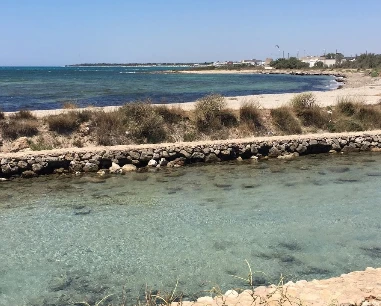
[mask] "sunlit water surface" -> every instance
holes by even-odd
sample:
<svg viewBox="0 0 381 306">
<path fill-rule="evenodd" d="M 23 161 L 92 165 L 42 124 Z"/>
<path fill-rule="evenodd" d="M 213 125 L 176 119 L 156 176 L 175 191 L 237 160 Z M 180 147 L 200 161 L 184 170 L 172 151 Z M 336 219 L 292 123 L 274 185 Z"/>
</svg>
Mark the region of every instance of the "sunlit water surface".
<svg viewBox="0 0 381 306">
<path fill-rule="evenodd" d="M 180 169 L 115 176 L 103 179 L 92 176 L 70 178 L 49 176 L 35 179 L 0 183 L 0 192 L 0 305 L 27 305 L 31 302 L 66 295 L 77 301 L 93 299 L 110 294 L 117 300 L 124 288 L 128 297 L 132 299 L 142 294 L 146 285 L 156 289 L 172 290 L 179 279 L 178 290 L 187 294 L 205 295 L 204 291 L 218 284 L 224 290 L 234 287 L 243 287 L 243 282 L 231 275 L 244 276 L 248 274 L 245 258 L 250 263 L 253 270 L 266 272 L 255 274 L 257 284 L 277 281 L 281 273 L 289 280 L 324 278 L 335 276 L 354 270 L 381 266 L 381 154 L 370 154 L 357 155 L 313 156 L 300 158 L 290 162 L 277 161 L 193 166 Z"/>
</svg>

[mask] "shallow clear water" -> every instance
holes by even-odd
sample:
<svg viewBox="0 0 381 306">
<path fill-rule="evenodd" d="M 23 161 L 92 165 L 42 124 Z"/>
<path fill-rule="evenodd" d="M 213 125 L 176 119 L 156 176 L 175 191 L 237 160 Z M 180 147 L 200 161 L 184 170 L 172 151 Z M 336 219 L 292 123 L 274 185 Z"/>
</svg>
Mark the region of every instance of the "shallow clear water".
<svg viewBox="0 0 381 306">
<path fill-rule="evenodd" d="M 179 290 L 189 294 L 203 294 L 217 284 L 225 290 L 234 287 L 243 287 L 244 283 L 231 275 L 245 276 L 249 273 L 244 260 L 248 259 L 254 271 L 262 271 L 267 274 L 256 273 L 257 284 L 277 281 L 281 273 L 289 280 L 323 278 L 335 276 L 354 270 L 381 266 L 381 202 L 381 154 L 369 154 L 358 155 L 312 156 L 300 158 L 292 162 L 276 161 L 253 163 L 227 163 L 216 165 L 203 165 L 149 173 L 138 173 L 101 179 L 94 176 L 52 179 L 52 176 L 4 183 L 0 185 L 0 288 L 0 305 L 23 305 L 34 299 L 65 294 L 78 301 L 115 292 L 115 300 L 125 287 L 130 298 L 137 297 L 147 284 L 156 289 L 172 290 L 178 278 Z"/>
<path fill-rule="evenodd" d="M 4 111 L 15 111 L 21 109 L 53 109 L 62 108 L 64 102 L 72 101 L 83 107 L 89 105 L 98 106 L 121 105 L 130 101 L 149 99 L 157 103 L 189 102 L 211 93 L 217 93 L 228 96 L 309 91 L 313 90 L 320 91 L 329 90 L 338 86 L 331 76 L 257 75 L 243 74 L 173 74 L 157 73 L 174 68 L 162 67 L 0 67 L 0 108 Z"/>
</svg>

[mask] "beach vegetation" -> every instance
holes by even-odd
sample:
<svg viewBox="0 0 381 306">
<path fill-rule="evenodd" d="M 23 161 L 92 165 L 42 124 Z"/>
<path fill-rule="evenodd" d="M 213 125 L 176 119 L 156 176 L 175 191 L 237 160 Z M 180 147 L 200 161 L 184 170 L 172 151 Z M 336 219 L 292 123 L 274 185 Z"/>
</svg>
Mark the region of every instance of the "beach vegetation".
<svg viewBox="0 0 381 306">
<path fill-rule="evenodd" d="M 288 134 L 301 134 L 302 132 L 302 128 L 300 123 L 293 113 L 291 108 L 287 106 L 282 106 L 271 110 L 270 115 L 271 113 L 272 121 L 275 126 L 281 133 Z"/>
<path fill-rule="evenodd" d="M 16 139 L 20 137 L 31 137 L 37 135 L 39 132 L 39 124 L 37 120 L 31 119 L 19 119 L 9 118 L 9 121 L 3 120 L 0 122 L 0 126 L 1 134 L 4 139 L 8 139 L 12 140 Z"/>
<path fill-rule="evenodd" d="M 77 109 L 79 107 L 77 103 L 74 101 L 64 101 L 62 105 L 63 109 Z"/>
<path fill-rule="evenodd" d="M 205 132 L 222 128 L 221 115 L 226 107 L 226 102 L 224 97 L 220 95 L 216 94 L 212 94 L 199 99 L 195 103 L 195 114 L 196 125 L 198 130 L 204 132 Z"/>
<path fill-rule="evenodd" d="M 40 135 L 34 140 L 30 140 L 28 141 L 30 149 L 34 151 L 48 150 L 52 150 L 54 148 L 52 144 L 51 143 L 46 141 L 42 135 Z"/>
<path fill-rule="evenodd" d="M 165 123 L 163 117 L 156 111 L 154 106 L 148 101 L 142 101 L 144 102 L 137 101 L 139 102 L 128 103 L 123 106 L 119 111 L 123 113 L 123 122 L 126 126 L 128 135 L 132 137 L 134 141 L 142 143 L 156 143 L 161 142 L 165 140 L 167 136 L 167 132 L 165 127 Z"/>
<path fill-rule="evenodd" d="M 56 115 L 50 115 L 45 118 L 45 120 L 49 128 L 49 130 L 56 132 L 60 134 L 69 134 L 76 130 L 79 126 L 80 122 L 78 119 L 78 114 L 77 112 L 69 112 Z"/>
<path fill-rule="evenodd" d="M 324 128 L 327 124 L 329 120 L 329 114 L 325 111 L 317 104 L 315 95 L 312 93 L 302 93 L 296 95 L 291 99 L 290 103 L 293 110 L 297 116 L 302 122 L 306 126 L 314 126 L 318 128 Z"/>
<path fill-rule="evenodd" d="M 123 113 L 118 110 L 109 112 L 99 111 L 93 113 L 93 120 L 92 124 L 95 132 L 95 139 L 98 144 L 104 146 L 110 146 L 123 144 L 127 144 L 128 142 L 125 125 L 123 123 Z"/>
<path fill-rule="evenodd" d="M 164 119 L 165 123 L 170 124 L 176 124 L 182 121 L 182 120 L 189 119 L 186 115 L 184 110 L 179 106 L 178 106 L 158 105 L 160 106 L 156 106 L 155 111 Z"/>
<path fill-rule="evenodd" d="M 11 119 L 20 120 L 37 120 L 37 117 L 34 115 L 33 115 L 31 111 L 27 110 L 21 110 L 17 112 L 16 112 L 11 115 L 10 116 Z"/>
<path fill-rule="evenodd" d="M 369 130 L 370 129 L 377 129 L 381 128 L 381 111 L 378 109 L 369 105 L 362 104 L 358 104 L 357 107 L 356 113 L 354 115 L 354 119 L 360 122 L 361 122 L 365 129 Z"/>
<path fill-rule="evenodd" d="M 244 101 L 241 105 L 239 110 L 239 114 L 240 122 L 243 123 L 251 125 L 255 127 L 259 127 L 262 126 L 261 115 L 261 108 L 259 104 L 259 103 L 252 101 Z"/>
<path fill-rule="evenodd" d="M 343 96 L 345 97 L 340 97 L 337 99 L 337 103 L 336 108 L 340 113 L 346 116 L 353 116 L 356 111 L 356 105 L 360 102 L 353 97 L 347 96 Z"/>
<path fill-rule="evenodd" d="M 0 120 L 4 120 L 5 118 L 5 114 L 1 109 L 0 111 Z"/>
</svg>

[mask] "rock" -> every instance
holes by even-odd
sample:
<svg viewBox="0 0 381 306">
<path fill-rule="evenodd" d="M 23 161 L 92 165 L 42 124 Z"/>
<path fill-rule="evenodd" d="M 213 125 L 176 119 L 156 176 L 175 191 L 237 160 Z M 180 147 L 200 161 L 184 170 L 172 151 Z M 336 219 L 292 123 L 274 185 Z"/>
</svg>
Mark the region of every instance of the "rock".
<svg viewBox="0 0 381 306">
<path fill-rule="evenodd" d="M 83 171 L 86 172 L 97 172 L 99 168 L 97 167 L 99 166 L 93 163 L 87 162 L 86 163 L 83 168 Z"/>
<path fill-rule="evenodd" d="M 184 157 L 188 159 L 191 157 L 191 154 L 185 150 L 180 150 L 179 154 Z"/>
<path fill-rule="evenodd" d="M 205 162 L 208 163 L 220 162 L 221 161 L 219 157 L 215 154 L 213 153 L 208 154 L 205 158 Z"/>
<path fill-rule="evenodd" d="M 113 162 L 111 167 L 109 169 L 110 173 L 114 174 L 118 174 L 122 172 L 121 167 L 117 164 Z"/>
<path fill-rule="evenodd" d="M 280 159 L 287 160 L 292 160 L 299 156 L 300 155 L 296 152 L 295 152 L 291 154 L 281 155 L 276 158 Z"/>
<path fill-rule="evenodd" d="M 41 171 L 43 168 L 41 164 L 37 163 L 36 163 L 32 165 L 32 170 L 37 173 Z"/>
<path fill-rule="evenodd" d="M 33 171 L 29 170 L 25 170 L 27 171 L 22 172 L 21 177 L 24 178 L 30 178 L 35 177 L 38 175 Z"/>
<path fill-rule="evenodd" d="M 12 143 L 10 151 L 12 152 L 16 152 L 30 148 L 29 145 L 28 138 L 26 137 L 21 137 L 19 138 L 13 142 Z"/>
<path fill-rule="evenodd" d="M 191 156 L 191 160 L 195 162 L 200 162 L 204 161 L 205 155 L 204 153 L 200 152 L 194 152 Z"/>
<path fill-rule="evenodd" d="M 133 172 L 136 171 L 137 167 L 135 165 L 131 164 L 127 164 L 123 166 L 121 170 L 123 175 L 124 174 L 125 174 L 129 172 Z"/>
<path fill-rule="evenodd" d="M 21 169 L 26 169 L 28 167 L 28 163 L 22 160 L 20 160 L 17 164 L 17 166 Z"/>
<path fill-rule="evenodd" d="M 159 164 L 158 163 L 155 159 L 151 159 L 150 161 L 149 159 L 148 166 L 151 167 L 155 167 Z"/>
<path fill-rule="evenodd" d="M 168 162 L 165 158 L 161 158 L 159 162 L 159 164 L 162 168 L 162 166 L 166 166 L 168 163 Z"/>
<path fill-rule="evenodd" d="M 203 296 L 205 297 L 201 297 L 197 299 L 197 302 L 203 303 L 208 304 L 206 303 L 211 303 L 213 302 L 213 298 L 208 296 Z"/>
<path fill-rule="evenodd" d="M 296 151 L 300 154 L 304 153 L 307 149 L 307 147 L 302 144 L 299 144 L 297 148 L 296 147 Z"/>
<path fill-rule="evenodd" d="M 240 295 L 239 294 L 237 291 L 233 290 L 227 290 L 224 295 L 228 297 L 236 298 Z"/>
<path fill-rule="evenodd" d="M 281 155 L 281 151 L 279 150 L 275 147 L 271 147 L 268 154 L 269 157 L 276 158 Z"/>
<path fill-rule="evenodd" d="M 243 161 L 242 157 L 240 156 L 239 155 L 236 159 L 236 161 L 241 162 Z"/>
</svg>

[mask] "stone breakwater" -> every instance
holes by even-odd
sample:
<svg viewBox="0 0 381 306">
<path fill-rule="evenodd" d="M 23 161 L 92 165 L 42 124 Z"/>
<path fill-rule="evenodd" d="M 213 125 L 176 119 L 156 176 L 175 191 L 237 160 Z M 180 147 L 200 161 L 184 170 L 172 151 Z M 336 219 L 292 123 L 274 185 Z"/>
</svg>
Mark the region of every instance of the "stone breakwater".
<svg viewBox="0 0 381 306">
<path fill-rule="evenodd" d="M 212 163 L 223 161 L 250 159 L 254 160 L 275 158 L 282 159 L 291 159 L 301 155 L 324 153 L 344 153 L 366 151 L 381 151 L 381 131 L 374 131 L 365 133 L 356 133 L 290 136 L 247 139 L 232 141 L 217 141 L 201 143 L 190 143 L 126 146 L 102 147 L 77 149 L 64 149 L 49 151 L 14 153 L 0 153 L 0 176 L 3 180 L 19 176 L 26 178 L 40 175 L 69 173 L 96 172 L 100 174 L 111 173 L 122 173 L 156 167 L 178 167 L 199 162 Z"/>
</svg>

